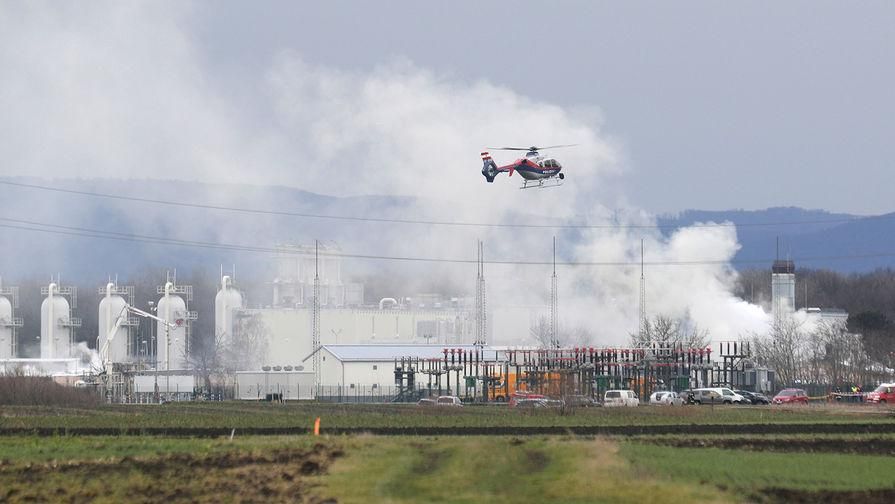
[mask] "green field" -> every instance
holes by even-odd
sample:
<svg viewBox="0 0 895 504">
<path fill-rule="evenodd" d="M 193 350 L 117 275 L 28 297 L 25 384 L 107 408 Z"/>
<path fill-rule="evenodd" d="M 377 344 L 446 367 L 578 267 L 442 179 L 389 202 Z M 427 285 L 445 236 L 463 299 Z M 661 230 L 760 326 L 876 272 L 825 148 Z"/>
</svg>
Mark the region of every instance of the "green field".
<svg viewBox="0 0 895 504">
<path fill-rule="evenodd" d="M 587 408 L 568 411 L 550 410 L 516 410 L 502 406 L 476 406 L 460 408 L 429 408 L 403 404 L 382 405 L 286 404 L 226 402 L 222 403 L 173 403 L 161 405 L 140 405 L 110 406 L 88 409 L 21 406 L 5 406 L 0 411 L 0 428 L 140 428 L 163 427 L 196 428 L 310 428 L 315 418 L 320 417 L 325 428 L 430 427 L 530 427 L 727 424 L 853 423 L 895 423 L 894 409 L 874 407 L 804 406 L 787 408 L 769 407 L 694 406 L 690 407 Z"/>
<path fill-rule="evenodd" d="M 745 451 L 710 448 L 699 449 L 659 446 L 636 440 L 558 436 L 393 437 L 371 436 L 261 436 L 209 439 L 141 437 L 49 437 L 13 436 L 0 439 L 0 501 L 20 502 L 73 501 L 119 502 L 123 501 L 272 502 L 533 502 L 782 502 L 782 496 L 841 502 L 895 497 L 895 459 L 884 456 Z M 850 436 L 843 441 L 864 443 L 860 436 Z"/>
<path fill-rule="evenodd" d="M 403 405 L 343 405 L 228 403 L 196 403 L 80 409 L 36 407 L 1 407 L 0 428 L 54 427 L 59 429 L 149 427 L 227 428 L 228 435 L 213 437 L 121 435 L 0 435 L 0 502 L 126 502 L 338 502 L 342 503 L 481 502 L 862 502 L 895 502 L 895 433 L 861 434 L 861 426 L 893 423 L 891 409 L 868 407 L 746 408 L 700 407 L 578 410 L 568 414 L 558 411 L 516 411 L 498 407 L 425 408 Z M 593 425 L 736 425 L 742 423 L 797 426 L 793 434 L 681 434 L 638 436 L 549 435 L 463 435 L 463 429 L 473 427 L 527 427 Z M 326 435 L 326 428 L 396 426 L 453 428 L 452 435 Z M 318 415 L 322 418 L 324 435 L 243 435 L 240 430 L 258 426 L 308 428 Z M 810 427 L 828 423 L 855 425 L 855 433 L 818 435 Z"/>
</svg>

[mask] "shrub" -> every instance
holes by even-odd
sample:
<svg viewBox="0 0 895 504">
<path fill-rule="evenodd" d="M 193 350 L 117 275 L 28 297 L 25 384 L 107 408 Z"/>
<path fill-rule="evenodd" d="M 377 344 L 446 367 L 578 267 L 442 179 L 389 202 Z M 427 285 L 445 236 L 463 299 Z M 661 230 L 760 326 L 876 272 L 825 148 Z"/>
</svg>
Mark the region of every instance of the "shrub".
<svg viewBox="0 0 895 504">
<path fill-rule="evenodd" d="M 95 390 L 60 385 L 51 378 L 44 376 L 30 376 L 20 370 L 0 374 L 0 405 L 37 405 L 83 407 L 97 406 L 100 402 Z"/>
</svg>

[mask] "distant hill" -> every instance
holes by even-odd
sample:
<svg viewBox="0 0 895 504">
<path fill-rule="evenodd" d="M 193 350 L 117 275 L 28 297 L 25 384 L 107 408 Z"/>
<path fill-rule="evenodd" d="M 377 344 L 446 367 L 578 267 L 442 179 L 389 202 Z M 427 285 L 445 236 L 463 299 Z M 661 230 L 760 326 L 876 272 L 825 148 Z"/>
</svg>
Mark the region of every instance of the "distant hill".
<svg viewBox="0 0 895 504">
<path fill-rule="evenodd" d="M 861 216 L 792 207 L 778 207 L 754 211 L 739 210 L 719 211 L 687 210 L 675 216 L 664 216 L 657 219 L 666 234 L 676 228 L 700 222 L 731 222 L 737 225 L 738 238 L 742 247 L 735 258 L 737 268 L 764 268 L 777 255 L 777 239 L 780 239 L 780 258 L 796 258 L 798 267 L 835 270 L 842 273 L 863 272 L 895 265 L 895 213 L 878 216 Z"/>
<path fill-rule="evenodd" d="M 94 282 L 111 274 L 133 274 L 153 268 L 189 268 L 237 264 L 243 273 L 270 279 L 270 254 L 215 247 L 220 243 L 267 248 L 279 242 L 309 243 L 321 235 L 341 244 L 347 250 L 386 250 L 386 245 L 401 239 L 400 231 L 387 229 L 375 233 L 365 232 L 362 223 L 276 215 L 280 212 L 397 218 L 419 218 L 407 212 L 412 208 L 418 211 L 417 200 L 405 197 L 375 196 L 339 198 L 288 188 L 173 181 L 74 180 L 55 182 L 19 178 L 2 180 L 154 200 L 175 200 L 215 206 L 271 210 L 269 215 L 187 208 L 70 193 L 52 192 L 0 184 L 0 275 L 16 278 L 61 274 L 72 281 Z M 874 254 L 895 252 L 895 213 L 871 218 L 796 208 L 773 208 L 759 211 L 716 211 L 686 210 L 677 215 L 657 219 L 666 234 L 678 227 L 698 222 L 732 222 L 738 225 L 738 235 L 742 248 L 736 256 L 737 268 L 764 268 L 775 255 L 775 238 L 782 237 L 781 256 L 799 258 L 827 258 L 798 263 L 799 267 L 826 268 L 842 272 L 859 272 L 895 265 L 895 256 Z M 430 215 L 448 215 L 450 209 L 437 202 L 428 206 Z M 162 245 L 152 241 L 151 236 L 185 241 L 183 246 Z M 103 230 L 109 233 L 102 239 L 85 230 Z M 841 259 L 836 257 L 857 255 L 863 256 Z"/>
</svg>

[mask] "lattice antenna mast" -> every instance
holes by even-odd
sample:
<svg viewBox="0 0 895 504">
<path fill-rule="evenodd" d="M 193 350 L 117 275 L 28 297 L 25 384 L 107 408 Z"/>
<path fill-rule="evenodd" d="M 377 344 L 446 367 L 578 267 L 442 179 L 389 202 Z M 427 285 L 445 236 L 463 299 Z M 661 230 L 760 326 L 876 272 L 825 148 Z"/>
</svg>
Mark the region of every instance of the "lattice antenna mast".
<svg viewBox="0 0 895 504">
<path fill-rule="evenodd" d="M 315 240 L 315 274 L 313 288 L 312 323 L 312 346 L 314 358 L 312 362 L 314 374 L 315 387 L 319 387 L 320 383 L 321 373 L 320 336 L 320 303 L 319 298 L 320 294 L 319 277 L 319 241 Z"/>
<path fill-rule="evenodd" d="M 558 290 L 556 270 L 556 240 L 554 235 L 553 240 L 553 271 L 551 281 L 551 294 L 550 317 L 550 340 L 552 348 L 560 348 L 560 343 L 558 333 Z"/>
<path fill-rule="evenodd" d="M 641 239 L 641 266 L 640 289 L 639 318 L 639 339 L 641 344 L 646 343 L 647 331 L 646 299 L 646 288 L 644 270 L 644 250 L 643 239 Z"/>
<path fill-rule="evenodd" d="M 486 296 L 486 289 L 484 275 L 484 255 L 483 242 L 478 240 L 477 249 L 477 269 L 476 292 L 476 309 L 475 346 L 483 346 L 487 344 Z"/>
</svg>

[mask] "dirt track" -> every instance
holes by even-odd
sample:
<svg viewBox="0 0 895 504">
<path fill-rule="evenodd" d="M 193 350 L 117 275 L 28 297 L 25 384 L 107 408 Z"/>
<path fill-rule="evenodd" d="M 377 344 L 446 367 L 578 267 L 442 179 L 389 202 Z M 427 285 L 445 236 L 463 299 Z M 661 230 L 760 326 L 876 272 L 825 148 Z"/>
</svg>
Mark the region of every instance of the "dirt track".
<svg viewBox="0 0 895 504">
<path fill-rule="evenodd" d="M 854 454 L 891 456 L 895 455 L 895 439 L 887 438 L 866 438 L 858 439 L 829 439 L 825 438 L 791 439 L 735 438 L 712 439 L 698 438 L 661 438 L 644 440 L 645 442 L 667 446 L 690 448 L 715 448 L 760 451 L 789 452 L 801 452 L 848 453 Z"/>
<path fill-rule="evenodd" d="M 888 489 L 857 491 L 809 491 L 775 488 L 768 488 L 753 497 L 759 502 L 797 504 L 832 503 L 841 504 L 889 504 L 895 501 L 895 489 Z"/>
<path fill-rule="evenodd" d="M 361 434 L 409 436 L 494 435 L 593 435 L 626 436 L 672 434 L 710 435 L 715 434 L 741 435 L 758 434 L 895 434 L 895 423 L 847 423 L 779 424 L 712 424 L 596 426 L 555 427 L 413 427 L 325 428 L 320 432 L 331 435 L 344 435 Z M 160 427 L 151 428 L 0 428 L 0 436 L 21 435 L 54 436 L 58 435 L 79 436 L 111 436 L 134 435 L 181 437 L 200 437 L 213 438 L 231 435 L 231 428 L 198 428 Z M 310 429 L 294 427 L 290 428 L 236 428 L 237 435 L 300 435 L 309 433 Z"/>
<path fill-rule="evenodd" d="M 175 454 L 157 457 L 112 459 L 96 461 L 75 461 L 63 464 L 50 463 L 0 466 L 0 502 L 88 502 L 100 497 L 121 502 L 145 502 L 149 503 L 182 502 L 322 502 L 310 492 L 317 484 L 313 477 L 325 473 L 331 462 L 342 453 L 318 443 L 310 450 L 282 449 L 263 454 L 235 452 L 202 456 Z"/>
</svg>

